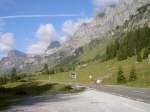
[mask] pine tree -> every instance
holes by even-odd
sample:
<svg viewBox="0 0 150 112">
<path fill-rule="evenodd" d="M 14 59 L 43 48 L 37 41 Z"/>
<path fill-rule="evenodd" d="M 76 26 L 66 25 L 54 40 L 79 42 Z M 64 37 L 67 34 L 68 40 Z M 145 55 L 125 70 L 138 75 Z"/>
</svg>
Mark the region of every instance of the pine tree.
<svg viewBox="0 0 150 112">
<path fill-rule="evenodd" d="M 120 45 L 118 37 L 115 41 L 115 44 L 116 50 L 119 50 Z"/>
<path fill-rule="evenodd" d="M 49 71 L 48 64 L 44 64 L 43 74 L 48 75 L 49 73 Z"/>
<path fill-rule="evenodd" d="M 119 51 L 117 53 L 117 57 L 119 61 L 127 59 L 127 53 L 125 47 L 121 46 L 123 47 L 120 47 Z"/>
<path fill-rule="evenodd" d="M 126 79 L 124 75 L 123 76 L 123 71 L 121 66 L 119 66 L 119 68 L 117 76 L 117 82 L 120 83 L 125 83 L 126 81 Z"/>
<path fill-rule="evenodd" d="M 135 81 L 137 78 L 134 66 L 132 66 L 132 68 L 130 72 L 129 79 L 129 81 Z"/>
<path fill-rule="evenodd" d="M 106 50 L 106 60 L 112 59 L 116 56 L 117 52 L 117 47 L 119 46 L 115 44 L 117 43 L 113 42 L 109 44 L 108 43 Z"/>
<path fill-rule="evenodd" d="M 125 33 L 122 36 L 124 37 L 120 39 L 115 39 L 113 43 L 112 41 L 110 44 L 109 43 L 106 49 L 106 59 L 109 60 L 107 59 L 112 59 L 117 56 L 118 60 L 124 60 L 135 55 L 137 55 L 137 61 L 140 62 L 142 61 L 142 58 L 147 58 L 150 53 L 150 28 L 147 26 L 142 27 L 144 28 L 137 28 L 134 32 L 133 30 Z M 144 48 L 145 49 L 142 55 L 141 57 L 141 52 Z"/>
<path fill-rule="evenodd" d="M 137 62 L 142 62 L 142 58 L 140 53 L 138 51 L 137 56 Z"/>
<path fill-rule="evenodd" d="M 17 72 L 16 68 L 13 68 L 10 75 L 11 75 L 11 81 L 13 82 L 17 80 Z"/>
</svg>

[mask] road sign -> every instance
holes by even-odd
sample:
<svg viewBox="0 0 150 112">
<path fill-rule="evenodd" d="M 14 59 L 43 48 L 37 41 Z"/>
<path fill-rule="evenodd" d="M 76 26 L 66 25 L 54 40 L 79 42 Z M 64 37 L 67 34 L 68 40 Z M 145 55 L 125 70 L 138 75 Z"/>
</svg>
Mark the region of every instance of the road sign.
<svg viewBox="0 0 150 112">
<path fill-rule="evenodd" d="M 71 78 L 72 80 L 76 80 L 77 76 L 76 77 L 76 72 L 74 70 L 71 74 Z"/>
</svg>

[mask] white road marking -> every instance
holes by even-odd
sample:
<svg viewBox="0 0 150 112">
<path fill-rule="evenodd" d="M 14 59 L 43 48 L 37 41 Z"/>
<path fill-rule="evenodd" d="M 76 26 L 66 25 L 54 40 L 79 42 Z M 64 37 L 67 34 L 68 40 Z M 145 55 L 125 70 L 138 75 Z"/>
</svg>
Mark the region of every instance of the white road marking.
<svg viewBox="0 0 150 112">
<path fill-rule="evenodd" d="M 140 91 L 133 91 L 136 93 L 140 93 L 144 94 L 146 92 Z"/>
</svg>

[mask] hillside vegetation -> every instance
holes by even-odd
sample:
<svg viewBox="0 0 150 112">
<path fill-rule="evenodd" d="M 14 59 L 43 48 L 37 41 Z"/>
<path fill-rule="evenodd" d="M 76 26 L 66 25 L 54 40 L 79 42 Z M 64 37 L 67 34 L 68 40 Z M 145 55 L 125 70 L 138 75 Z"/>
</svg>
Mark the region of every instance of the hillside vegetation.
<svg viewBox="0 0 150 112">
<path fill-rule="evenodd" d="M 129 74 L 132 66 L 134 65 L 137 76 L 137 79 L 138 80 L 130 82 L 129 80 L 128 82 L 123 84 L 124 85 L 138 87 L 150 87 L 150 66 L 148 63 L 147 59 L 143 60 L 142 62 L 138 62 L 136 61 L 136 57 L 131 57 L 133 58 L 128 58 L 127 60 L 121 61 L 117 61 L 117 59 L 115 59 L 103 62 L 100 61 L 88 63 L 86 66 L 86 67 L 77 68 L 76 70 L 77 76 L 77 80 L 71 80 L 70 75 L 71 75 L 71 71 L 67 72 L 58 73 L 51 75 L 42 75 L 34 76 L 32 77 L 36 79 L 34 80 L 48 80 L 51 82 L 68 83 L 75 83 L 88 84 L 95 83 L 97 79 L 103 80 L 102 83 L 103 84 L 118 84 L 116 79 L 117 77 L 118 67 L 121 65 L 123 69 L 125 77 L 127 78 L 127 81 L 129 78 Z M 89 75 L 93 75 L 93 79 L 91 80 L 89 79 Z"/>
<path fill-rule="evenodd" d="M 47 80 L 49 80 L 52 82 L 67 83 L 80 83 L 85 84 L 94 83 L 98 79 L 102 80 L 102 84 L 119 84 L 121 83 L 117 83 L 117 74 L 119 66 L 122 66 L 123 71 L 123 75 L 124 75 L 127 81 L 122 85 L 141 87 L 150 87 L 150 80 L 149 82 L 150 76 L 150 64 L 148 64 L 148 54 L 150 54 L 150 37 L 150 28 L 146 26 L 142 28 L 139 28 L 133 31 L 129 31 L 125 33 L 124 34 L 122 38 L 109 38 L 102 40 L 96 40 L 87 45 L 82 48 L 79 48 L 76 52 L 76 56 L 71 58 L 67 61 L 66 62 L 77 62 L 72 65 L 70 65 L 70 69 L 57 71 L 49 75 L 41 75 L 33 78 Z M 70 79 L 71 69 L 72 66 L 76 67 L 77 79 L 76 81 Z M 129 81 L 129 75 L 132 70 L 133 65 L 134 67 L 137 79 L 134 81 Z M 64 65 L 58 66 L 64 69 L 67 65 L 67 63 Z M 89 78 L 90 74 L 91 76 L 92 74 L 93 78 L 91 81 Z"/>
</svg>

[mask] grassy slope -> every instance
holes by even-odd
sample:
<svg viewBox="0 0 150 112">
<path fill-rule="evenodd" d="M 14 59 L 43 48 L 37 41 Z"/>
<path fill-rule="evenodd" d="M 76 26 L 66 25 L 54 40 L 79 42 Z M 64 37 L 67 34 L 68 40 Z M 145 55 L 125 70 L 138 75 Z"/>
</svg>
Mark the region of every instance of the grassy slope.
<svg viewBox="0 0 150 112">
<path fill-rule="evenodd" d="M 143 62 L 137 63 L 135 58 L 130 58 L 130 59 L 119 62 L 115 62 L 114 66 L 113 64 L 114 67 L 113 76 L 109 78 L 108 79 L 103 81 L 103 84 L 117 84 L 116 79 L 117 75 L 118 65 L 122 65 L 123 66 L 124 74 L 126 77 L 128 79 L 130 71 L 133 65 L 134 64 L 136 71 L 137 76 L 137 80 L 132 82 L 130 82 L 128 81 L 125 85 L 129 86 L 138 87 L 150 87 L 150 63 L 149 65 L 147 60 L 143 60 Z"/>
<path fill-rule="evenodd" d="M 97 40 L 96 42 L 92 42 L 86 46 L 84 47 L 83 52 L 78 58 L 78 61 L 81 62 L 86 62 L 92 60 L 98 56 L 98 57 L 102 57 L 105 53 L 105 49 L 107 45 L 111 40 L 110 38 L 108 38 L 101 40 Z"/>
<path fill-rule="evenodd" d="M 100 56 L 98 57 L 99 59 L 103 58 L 101 56 L 104 56 L 106 47 L 113 39 L 111 38 L 104 38 L 106 39 L 93 41 L 87 45 L 83 48 L 83 52 L 77 57 L 77 61 L 82 62 L 87 62 L 91 61 L 90 63 L 87 63 L 88 66 L 80 68 L 77 67 L 77 71 L 76 69 L 77 75 L 77 79 L 76 81 L 72 81 L 70 78 L 70 75 L 71 71 L 69 72 L 58 73 L 53 75 L 47 76 L 49 75 L 40 75 L 32 77 L 35 78 L 37 80 L 48 80 L 52 82 L 65 83 L 80 83 L 87 84 L 95 82 L 98 79 L 104 79 L 103 84 L 117 84 L 116 80 L 116 76 L 119 64 L 120 66 L 121 64 L 123 68 L 125 73 L 123 74 L 128 78 L 129 73 L 134 63 L 138 79 L 134 82 L 129 82 L 125 84 L 129 86 L 144 87 L 150 87 L 150 65 L 147 60 L 143 60 L 143 62 L 139 63 L 136 62 L 136 57 L 128 58 L 127 60 L 121 61 L 117 61 L 117 59 L 115 59 L 108 61 L 104 62 L 98 61 L 93 61 L 96 58 L 94 57 Z M 93 76 L 93 80 L 89 80 L 89 75 L 91 75 Z M 106 79 L 103 78 L 107 76 L 111 77 Z"/>
<path fill-rule="evenodd" d="M 82 83 L 86 84 L 91 82 L 88 77 L 90 75 L 94 75 L 92 76 L 96 79 L 97 77 L 101 77 L 107 74 L 108 74 L 108 72 L 109 66 L 105 66 L 107 62 L 105 63 L 100 63 L 94 62 L 96 63 L 91 63 L 87 65 L 89 66 L 82 68 L 77 68 L 77 80 L 75 81 L 70 80 L 70 74 L 71 72 L 58 73 L 53 75 L 50 75 L 50 79 L 49 76 L 45 75 L 38 76 L 34 77 L 37 81 L 38 79 L 45 80 L 50 80 L 52 82 L 57 82 L 66 83 L 73 82 Z"/>
<path fill-rule="evenodd" d="M 124 75 L 128 78 L 129 73 L 132 66 L 134 63 L 138 79 L 137 80 L 133 82 L 129 82 L 125 84 L 125 85 L 137 87 L 150 87 L 150 65 L 147 60 L 143 60 L 143 62 L 139 63 L 136 62 L 136 58 L 134 57 L 133 57 L 123 61 L 117 61 L 116 59 L 105 62 L 95 62 L 89 63 L 87 67 L 83 68 L 77 68 L 77 80 L 75 81 L 70 80 L 70 72 L 58 73 L 54 75 L 50 75 L 50 77 L 47 75 L 43 75 L 34 77 L 37 81 L 38 79 L 43 80 L 50 80 L 51 82 L 68 83 L 75 83 L 73 82 L 79 83 L 88 84 L 92 82 L 93 82 L 98 79 L 102 79 L 105 76 L 110 76 L 110 78 L 105 79 L 103 82 L 103 84 L 117 84 L 116 80 L 116 76 L 119 64 L 120 65 L 122 65 L 124 71 Z M 92 75 L 93 77 L 93 81 L 89 80 L 89 75 Z"/>
</svg>

